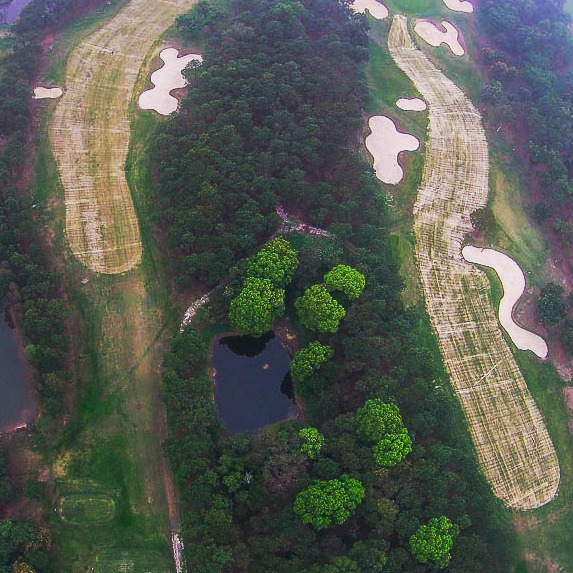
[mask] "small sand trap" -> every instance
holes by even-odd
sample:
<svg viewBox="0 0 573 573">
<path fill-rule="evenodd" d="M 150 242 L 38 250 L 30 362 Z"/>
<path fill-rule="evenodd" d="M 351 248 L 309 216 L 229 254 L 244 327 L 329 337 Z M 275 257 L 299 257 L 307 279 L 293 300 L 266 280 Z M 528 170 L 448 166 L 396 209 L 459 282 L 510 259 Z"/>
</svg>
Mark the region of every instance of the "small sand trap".
<svg viewBox="0 0 573 573">
<path fill-rule="evenodd" d="M 170 94 L 172 90 L 185 87 L 187 83 L 181 71 L 192 61 L 202 61 L 201 55 L 197 54 L 189 54 L 184 56 L 178 57 L 179 51 L 173 48 L 166 48 L 159 54 L 165 65 L 151 75 L 151 81 L 155 87 L 147 90 L 142 93 L 139 98 L 138 104 L 141 109 L 154 110 L 160 114 L 165 115 L 169 115 L 177 110 L 178 104 L 178 100 Z"/>
<path fill-rule="evenodd" d="M 419 147 L 419 142 L 417 138 L 412 135 L 398 132 L 394 123 L 390 118 L 383 116 L 372 116 L 369 120 L 369 127 L 372 133 L 366 137 L 365 144 L 368 150 L 374 158 L 374 168 L 378 179 L 384 183 L 391 184 L 397 184 L 403 179 L 403 171 L 398 162 L 398 157 L 401 151 L 416 151 Z"/>
<path fill-rule="evenodd" d="M 375 0 L 356 0 L 351 4 L 351 8 L 358 13 L 363 13 L 367 10 L 372 17 L 379 20 L 382 20 L 388 17 L 389 11 L 387 7 L 381 3 Z"/>
<path fill-rule="evenodd" d="M 45 98 L 55 99 L 61 97 L 63 93 L 62 89 L 58 87 L 48 88 L 39 86 L 34 88 L 33 99 L 47 99 Z"/>
<path fill-rule="evenodd" d="M 428 21 L 420 21 L 415 24 L 414 30 L 421 38 L 431 45 L 437 47 L 443 43 L 447 45 L 454 55 L 461 56 L 465 53 L 463 48 L 459 42 L 459 34 L 456 28 L 450 22 L 444 21 L 441 22 L 442 27 L 446 30 L 445 32 L 441 30 L 434 24 Z"/>
<path fill-rule="evenodd" d="M 524 292 L 526 284 L 525 277 L 519 265 L 507 255 L 492 249 L 483 249 L 471 246 L 465 246 L 462 251 L 463 256 L 469 263 L 475 263 L 490 267 L 496 271 L 502 284 L 504 295 L 500 302 L 499 311 L 499 319 L 502 326 L 508 333 L 515 345 L 522 350 L 530 350 L 540 358 L 545 359 L 548 353 L 547 345 L 541 337 L 518 326 L 512 318 L 512 312 L 515 305 Z"/>
<path fill-rule="evenodd" d="M 423 111 L 427 109 L 427 105 L 422 99 L 418 98 L 401 98 L 396 101 L 396 106 L 401 109 L 407 111 Z"/>
<path fill-rule="evenodd" d="M 446 7 L 453 11 L 469 13 L 472 13 L 474 9 L 472 3 L 468 1 L 464 0 L 463 1 L 457 0 L 443 0 Z"/>
</svg>

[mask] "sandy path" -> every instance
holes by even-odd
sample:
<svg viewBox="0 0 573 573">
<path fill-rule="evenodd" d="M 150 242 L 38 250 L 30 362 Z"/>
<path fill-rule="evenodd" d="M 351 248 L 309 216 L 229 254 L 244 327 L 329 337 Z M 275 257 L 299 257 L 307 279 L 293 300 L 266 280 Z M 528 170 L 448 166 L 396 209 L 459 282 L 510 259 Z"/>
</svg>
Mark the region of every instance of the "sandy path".
<svg viewBox="0 0 573 573">
<path fill-rule="evenodd" d="M 469 213 L 485 205 L 488 197 L 488 148 L 480 115 L 458 87 L 445 77 L 411 41 L 405 16 L 395 16 L 389 36 L 389 50 L 396 63 L 412 81 L 427 102 L 429 109 L 429 137 L 422 180 L 414 210 L 417 254 L 427 306 L 453 386 L 465 412 L 481 466 L 495 493 L 512 508 L 527 509 L 544 505 L 556 495 L 560 478 L 558 460 L 544 422 L 500 329 L 497 318 L 489 301 L 489 282 L 483 273 L 459 258 L 462 239 L 471 229 Z"/>
<path fill-rule="evenodd" d="M 66 215 L 66 234 L 73 254 L 94 272 L 112 274 L 129 270 L 139 263 L 142 249 L 137 220 L 124 172 L 130 134 L 128 118 L 128 109 L 138 72 L 148 52 L 157 38 L 172 24 L 176 16 L 192 6 L 196 0 L 133 0 L 121 12 L 78 46 L 71 55 L 67 66 L 66 92 L 57 105 L 50 127 L 51 140 L 65 193 Z"/>
<path fill-rule="evenodd" d="M 501 281 L 504 293 L 499 306 L 499 317 L 501 325 L 508 333 L 517 348 L 534 352 L 539 358 L 546 359 L 548 352 L 548 348 L 543 338 L 519 326 L 513 319 L 513 309 L 525 291 L 526 284 L 525 275 L 517 263 L 507 255 L 493 249 L 487 249 L 471 246 L 467 246 L 462 249 L 462 255 L 468 262 L 480 264 L 494 269 Z"/>
</svg>

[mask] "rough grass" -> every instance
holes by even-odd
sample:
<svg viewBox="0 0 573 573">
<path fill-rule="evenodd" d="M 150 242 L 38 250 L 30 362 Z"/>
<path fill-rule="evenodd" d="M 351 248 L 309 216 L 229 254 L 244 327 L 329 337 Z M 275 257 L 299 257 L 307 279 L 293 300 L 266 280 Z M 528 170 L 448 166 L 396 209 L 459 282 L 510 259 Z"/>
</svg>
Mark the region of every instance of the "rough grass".
<svg viewBox="0 0 573 573">
<path fill-rule="evenodd" d="M 554 498 L 559 482 L 559 467 L 556 454 L 540 413 L 532 399 L 519 369 L 503 336 L 490 302 L 490 288 L 485 275 L 459 260 L 461 242 L 471 227 L 468 216 L 473 210 L 486 204 L 488 197 L 488 148 L 479 114 L 460 90 L 439 71 L 412 43 L 405 18 L 395 17 L 389 37 L 390 53 L 398 65 L 411 78 L 430 105 L 430 132 L 423 178 L 414 209 L 414 223 L 418 259 L 428 309 L 452 383 L 464 410 L 481 466 L 495 493 L 511 507 L 525 509 L 541 506 Z"/>
<path fill-rule="evenodd" d="M 128 110 L 135 84 L 141 65 L 156 39 L 172 24 L 176 16 L 192 6 L 195 0 L 154 1 L 134 0 L 105 25 L 81 41 L 68 59 L 65 86 L 67 91 L 58 103 L 51 126 L 52 145 L 66 196 L 66 235 L 74 255 L 92 271 L 108 274 L 120 273 L 130 270 L 141 261 L 142 247 L 137 219 L 124 172 L 124 166 L 128 151 L 130 131 L 128 119 Z"/>
<path fill-rule="evenodd" d="M 60 515 L 63 520 L 71 524 L 80 524 L 93 525 L 106 523 L 113 520 L 116 514 L 116 500 L 103 494 L 76 494 L 68 497 L 62 497 L 60 500 Z"/>
</svg>

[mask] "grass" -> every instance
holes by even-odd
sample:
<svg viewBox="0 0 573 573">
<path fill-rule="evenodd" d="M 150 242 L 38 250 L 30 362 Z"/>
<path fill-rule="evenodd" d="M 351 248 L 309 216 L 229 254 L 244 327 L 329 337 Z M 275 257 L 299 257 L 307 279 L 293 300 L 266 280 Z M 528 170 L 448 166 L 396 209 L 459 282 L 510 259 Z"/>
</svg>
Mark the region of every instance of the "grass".
<svg viewBox="0 0 573 573">
<path fill-rule="evenodd" d="M 391 16 L 395 13 L 406 13 L 411 16 L 423 17 L 438 16 L 445 16 L 451 14 L 452 12 L 446 8 L 445 4 L 440 0 L 385 0 L 383 3 L 391 10 Z"/>
</svg>

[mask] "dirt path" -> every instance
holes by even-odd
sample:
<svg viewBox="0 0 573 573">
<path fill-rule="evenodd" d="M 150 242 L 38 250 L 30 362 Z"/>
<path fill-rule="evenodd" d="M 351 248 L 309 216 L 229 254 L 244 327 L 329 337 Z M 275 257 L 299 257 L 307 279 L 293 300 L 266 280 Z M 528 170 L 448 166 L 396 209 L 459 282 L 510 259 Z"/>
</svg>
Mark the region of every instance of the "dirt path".
<svg viewBox="0 0 573 573">
<path fill-rule="evenodd" d="M 414 210 L 417 253 L 427 306 L 453 386 L 463 407 L 482 468 L 496 495 L 513 508 L 528 509 L 544 505 L 554 497 L 558 489 L 560 474 L 557 457 L 543 420 L 504 338 L 489 299 L 490 286 L 485 274 L 461 260 L 460 250 L 463 238 L 471 229 L 469 213 L 487 203 L 489 166 L 487 142 L 479 113 L 459 88 L 443 75 L 412 42 L 405 17 L 399 15 L 394 18 L 389 37 L 389 50 L 398 67 L 404 71 L 429 105 L 429 137 L 422 180 Z"/>
<path fill-rule="evenodd" d="M 128 109 L 137 76 L 144 59 L 155 41 L 173 22 L 176 16 L 191 7 L 197 0 L 133 0 L 119 14 L 79 45 L 71 55 L 67 66 L 66 92 L 58 104 L 50 128 L 52 145 L 65 191 L 67 239 L 75 256 L 93 271 L 106 274 L 120 273 L 131 269 L 140 262 L 142 248 L 137 220 L 124 172 L 124 164 L 127 156 L 130 133 Z"/>
</svg>

